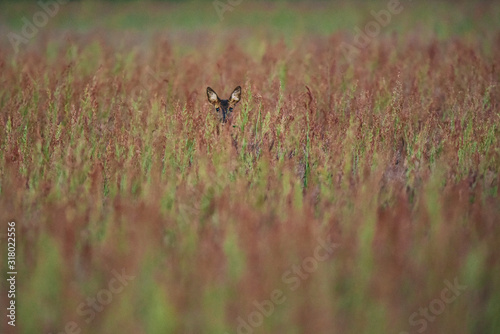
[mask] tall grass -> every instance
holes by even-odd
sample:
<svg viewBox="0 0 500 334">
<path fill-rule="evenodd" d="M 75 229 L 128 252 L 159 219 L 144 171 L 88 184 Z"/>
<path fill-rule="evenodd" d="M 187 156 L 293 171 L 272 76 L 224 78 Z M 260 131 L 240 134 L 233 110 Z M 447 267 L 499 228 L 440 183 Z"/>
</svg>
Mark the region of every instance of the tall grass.
<svg viewBox="0 0 500 334">
<path fill-rule="evenodd" d="M 445 282 L 456 279 L 468 288 L 434 320 L 427 320 L 427 333 L 498 333 L 500 263 L 496 252 L 500 229 L 499 173 L 500 33 L 498 25 L 481 30 L 499 10 L 499 5 L 477 3 L 469 13 L 445 3 L 453 30 L 442 37 L 432 24 L 424 29 L 404 28 L 400 34 L 383 33 L 352 59 L 345 59 L 339 45 L 353 40 L 349 29 L 317 32 L 314 14 L 330 25 L 323 11 L 337 15 L 334 7 L 311 8 L 303 16 L 310 19 L 296 36 L 280 33 L 281 25 L 265 20 L 269 35 L 258 29 L 222 33 L 219 26 L 186 30 L 120 32 L 122 28 L 102 27 L 89 31 L 62 30 L 56 22 L 16 55 L 5 40 L 0 48 L 0 221 L 17 221 L 18 317 L 16 329 L 2 325 L 8 333 L 61 332 L 69 321 L 75 321 L 84 333 L 234 333 L 263 300 L 270 300 L 274 290 L 283 291 L 284 299 L 252 332 L 257 333 L 413 333 L 422 328 L 408 321 L 412 314 L 439 298 Z M 80 304 L 108 286 L 113 273 L 122 270 L 136 277 L 89 322 L 77 311 Z M 231 124 L 220 125 L 204 93 L 208 84 L 224 97 L 239 83 L 244 93 Z M 304 277 L 295 272 L 323 243 L 335 243 L 334 252 Z M 291 25 L 304 8 L 300 4 L 286 7 L 293 14 L 282 24 Z M 265 5 L 249 5 L 249 17 L 267 15 Z M 394 19 L 396 27 L 421 12 L 416 9 Z M 466 14 L 473 27 L 454 28 Z M 426 19 L 437 24 L 439 16 L 428 9 Z M 116 22 L 124 13 L 109 16 L 102 22 Z M 78 5 L 70 5 L 64 13 L 71 13 Z M 186 16 L 183 6 L 173 9 Z M 1 282 L 3 304 L 6 284 Z M 158 5 L 146 4 L 152 12 Z"/>
</svg>

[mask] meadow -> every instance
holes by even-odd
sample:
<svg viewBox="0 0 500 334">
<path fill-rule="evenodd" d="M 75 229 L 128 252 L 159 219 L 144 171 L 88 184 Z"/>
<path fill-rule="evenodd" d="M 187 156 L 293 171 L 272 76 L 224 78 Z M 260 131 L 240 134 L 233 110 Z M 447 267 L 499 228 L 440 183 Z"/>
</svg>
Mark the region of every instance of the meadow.
<svg viewBox="0 0 500 334">
<path fill-rule="evenodd" d="M 356 36 L 376 20 L 373 14 L 388 9 L 392 1 L 270 2 L 233 1 L 221 14 L 211 2 L 108 2 L 83 1 L 61 4 L 34 33 L 25 23 L 42 22 L 41 5 L 29 2 L 0 2 L 0 240 L 2 277 L 7 277 L 7 222 L 15 222 L 16 242 L 15 327 L 8 324 L 9 281 L 0 282 L 1 332 L 6 333 L 425 333 L 500 333 L 500 189 L 500 2 L 401 2 L 399 11 L 371 37 Z M 209 85 L 224 99 L 240 84 L 243 97 L 235 109 L 231 123 L 220 124 L 205 92 Z"/>
</svg>

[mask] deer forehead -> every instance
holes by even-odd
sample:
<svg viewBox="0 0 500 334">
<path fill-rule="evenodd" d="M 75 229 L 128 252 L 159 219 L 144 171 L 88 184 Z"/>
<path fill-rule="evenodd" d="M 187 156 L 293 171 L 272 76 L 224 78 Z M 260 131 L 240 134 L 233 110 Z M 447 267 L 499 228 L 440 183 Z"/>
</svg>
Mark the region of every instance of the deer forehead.
<svg viewBox="0 0 500 334">
<path fill-rule="evenodd" d="M 228 100 L 220 100 L 219 102 L 221 107 L 225 108 L 229 107 L 230 104 Z"/>
</svg>

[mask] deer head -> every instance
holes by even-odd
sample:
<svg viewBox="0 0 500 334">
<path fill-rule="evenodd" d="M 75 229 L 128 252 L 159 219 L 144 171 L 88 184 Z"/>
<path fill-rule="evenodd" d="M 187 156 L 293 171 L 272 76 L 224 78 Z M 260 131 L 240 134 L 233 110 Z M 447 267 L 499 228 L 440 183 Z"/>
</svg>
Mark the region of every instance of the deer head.
<svg viewBox="0 0 500 334">
<path fill-rule="evenodd" d="M 220 99 L 215 91 L 211 88 L 207 86 L 207 94 L 208 100 L 215 108 L 215 110 L 219 117 L 219 119 L 222 123 L 226 123 L 231 117 L 234 108 L 241 98 L 241 87 L 239 86 L 234 89 L 229 98 L 230 99 L 224 100 Z"/>
</svg>

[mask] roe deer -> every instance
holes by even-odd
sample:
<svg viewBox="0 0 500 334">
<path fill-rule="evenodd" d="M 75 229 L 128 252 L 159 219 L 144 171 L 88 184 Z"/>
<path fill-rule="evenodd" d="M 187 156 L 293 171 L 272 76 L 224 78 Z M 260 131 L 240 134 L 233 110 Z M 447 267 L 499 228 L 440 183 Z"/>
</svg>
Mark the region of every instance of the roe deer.
<svg viewBox="0 0 500 334">
<path fill-rule="evenodd" d="M 228 100 L 221 100 L 213 89 L 207 86 L 207 93 L 208 101 L 214 106 L 219 117 L 220 122 L 225 123 L 230 119 L 234 108 L 241 98 L 241 87 L 239 86 L 234 89 Z"/>
</svg>

